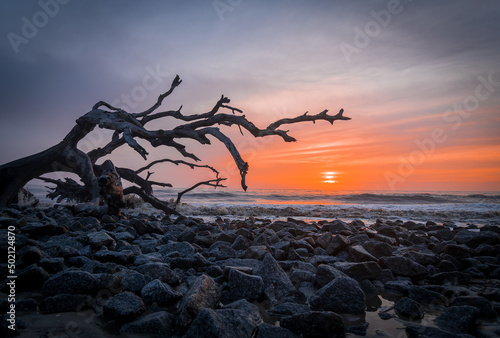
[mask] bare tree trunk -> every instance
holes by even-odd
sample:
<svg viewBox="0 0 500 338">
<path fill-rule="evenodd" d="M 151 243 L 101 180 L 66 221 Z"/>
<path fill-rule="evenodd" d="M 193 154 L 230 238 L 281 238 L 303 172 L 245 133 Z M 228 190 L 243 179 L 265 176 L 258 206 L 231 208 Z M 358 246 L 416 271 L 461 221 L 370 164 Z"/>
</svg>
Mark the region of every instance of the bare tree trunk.
<svg viewBox="0 0 500 338">
<path fill-rule="evenodd" d="M 280 119 L 261 129 L 248 120 L 240 109 L 229 106 L 230 100 L 222 95 L 211 110 L 205 113 L 189 115 L 182 114 L 181 109 L 157 112 L 163 101 L 183 80 L 176 76 L 167 92 L 160 95 L 156 103 L 147 110 L 137 113 L 130 113 L 102 101 L 95 104 L 90 111 L 76 120 L 76 124 L 60 143 L 44 151 L 0 166 L 0 207 L 16 202 L 18 193 L 25 184 L 36 177 L 57 185 L 49 195 L 59 200 L 82 196 L 88 197 L 91 203 L 98 206 L 100 196 L 106 201 L 108 212 L 117 215 L 125 194 L 135 193 L 155 207 L 168 213 L 177 214 L 169 205 L 153 196 L 153 186 L 171 187 L 170 183 L 162 183 L 149 180 L 153 172 L 148 172 L 146 179 L 139 175 L 158 163 L 182 164 L 193 168 L 208 168 L 217 176 L 212 180 L 200 182 L 178 194 L 177 204 L 182 195 L 201 185 L 222 187 L 218 171 L 211 166 L 192 163 L 182 160 L 165 159 L 153 162 L 137 170 L 115 167 L 111 161 L 107 161 L 100 165 L 95 164 L 98 160 L 126 144 L 138 153 L 142 158 L 147 159 L 148 152 L 135 139 L 142 139 L 154 147 L 166 146 L 176 149 L 183 157 L 199 161 L 197 156 L 186 149 L 178 140 L 187 139 L 195 140 L 203 145 L 209 145 L 211 136 L 226 146 L 240 172 L 241 186 L 246 191 L 245 179 L 249 167 L 230 138 L 221 131 L 219 126 L 229 127 L 236 125 L 242 133 L 246 129 L 253 137 L 279 136 L 286 142 L 294 142 L 295 138 L 289 135 L 287 130 L 278 129 L 283 125 L 304 122 L 329 121 L 332 125 L 335 120 L 347 120 L 351 118 L 343 116 L 343 108 L 335 115 L 328 115 L 327 109 L 316 115 L 303 114 L 293 118 Z M 97 148 L 85 153 L 77 148 L 77 143 L 97 126 L 114 131 L 111 141 L 102 148 Z M 145 124 L 160 118 L 172 118 L 185 122 L 170 130 L 147 130 Z M 41 177 L 41 175 L 55 172 L 70 172 L 79 176 L 84 186 L 80 186 L 73 180 L 55 180 Z M 126 189 L 122 188 L 120 177 L 135 185 Z M 228 109 L 232 114 L 223 113 L 220 109 Z M 104 170 L 105 175 L 98 179 Z"/>
</svg>

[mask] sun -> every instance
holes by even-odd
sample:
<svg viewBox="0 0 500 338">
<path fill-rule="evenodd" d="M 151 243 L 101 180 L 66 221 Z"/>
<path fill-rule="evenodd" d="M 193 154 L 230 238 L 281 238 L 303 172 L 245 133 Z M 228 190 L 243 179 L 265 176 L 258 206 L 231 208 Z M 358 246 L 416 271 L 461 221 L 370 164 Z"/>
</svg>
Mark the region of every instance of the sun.
<svg viewBox="0 0 500 338">
<path fill-rule="evenodd" d="M 322 179 L 321 183 L 332 184 L 337 183 L 336 177 L 337 179 L 338 174 L 337 172 L 327 171 L 329 172 L 325 172 L 321 173 Z"/>
</svg>

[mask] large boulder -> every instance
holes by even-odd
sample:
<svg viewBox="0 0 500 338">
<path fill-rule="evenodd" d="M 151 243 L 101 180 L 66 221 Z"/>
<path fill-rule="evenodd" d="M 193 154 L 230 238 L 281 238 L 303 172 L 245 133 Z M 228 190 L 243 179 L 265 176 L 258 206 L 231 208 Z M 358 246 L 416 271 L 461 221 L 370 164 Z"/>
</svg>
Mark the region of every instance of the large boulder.
<svg viewBox="0 0 500 338">
<path fill-rule="evenodd" d="M 413 320 L 417 320 L 423 318 L 424 314 L 424 309 L 419 303 L 414 300 L 407 297 L 404 297 L 397 301 L 394 306 L 394 309 L 398 315 L 400 315 L 404 317 L 408 317 Z"/>
<path fill-rule="evenodd" d="M 465 244 L 471 248 L 475 248 L 482 244 L 490 244 L 492 245 L 500 243 L 499 234 L 493 231 L 473 231 L 465 229 L 459 232 L 454 236 L 453 240 L 459 244 Z"/>
<path fill-rule="evenodd" d="M 196 279 L 178 304 L 175 318 L 176 330 L 180 334 L 184 333 L 188 327 L 202 309 L 206 308 L 210 309 L 215 308 L 220 298 L 220 290 L 214 280 L 210 277 L 204 274 Z"/>
<path fill-rule="evenodd" d="M 144 301 L 149 304 L 154 303 L 160 306 L 167 306 L 171 305 L 175 303 L 182 298 L 182 294 L 177 291 L 172 289 L 168 284 L 164 283 L 157 279 L 155 279 L 143 287 L 141 291 L 141 296 Z"/>
<path fill-rule="evenodd" d="M 342 318 L 341 316 L 333 312 L 322 312 L 312 311 L 314 312 L 303 313 L 283 318 L 280 322 L 280 326 L 291 331 L 298 336 L 307 337 L 345 337 L 345 329 Z"/>
<path fill-rule="evenodd" d="M 52 276 L 43 284 L 42 293 L 46 296 L 53 296 L 59 294 L 92 294 L 97 291 L 98 285 L 99 285 L 97 280 L 93 275 L 88 272 L 77 270 L 65 270 Z"/>
<path fill-rule="evenodd" d="M 229 298 L 232 300 L 245 299 L 250 301 L 258 300 L 261 296 L 263 291 L 264 285 L 263 277 L 248 274 L 233 268 L 230 268 L 228 276 L 229 294 Z"/>
<path fill-rule="evenodd" d="M 400 256 L 392 256 L 388 257 L 380 257 L 379 262 L 382 267 L 390 269 L 394 275 L 410 277 L 417 277 L 427 275 L 428 273 L 427 269 L 423 266 L 408 258 Z"/>
<path fill-rule="evenodd" d="M 180 284 L 180 279 L 178 275 L 172 271 L 168 264 L 157 262 L 152 262 L 154 263 L 149 263 L 138 266 L 136 269 L 137 272 L 150 276 L 154 279 L 158 279 L 163 282 L 165 282 L 173 286 Z"/>
<path fill-rule="evenodd" d="M 173 315 L 165 311 L 159 311 L 140 317 L 133 321 L 122 326 L 120 330 L 121 333 L 126 333 L 153 335 L 164 336 L 168 337 L 172 336 L 173 322 Z"/>
<path fill-rule="evenodd" d="M 358 263 L 352 262 L 340 262 L 334 263 L 334 267 L 347 275 L 352 278 L 357 280 L 370 279 L 374 279 L 378 277 L 382 271 L 382 270 L 378 263 L 369 261 L 371 262 L 362 262 Z"/>
<path fill-rule="evenodd" d="M 465 305 L 463 306 L 453 306 L 449 307 L 446 311 L 435 319 L 435 321 L 441 329 L 456 333 L 460 333 L 467 332 L 474 328 L 477 320 L 479 319 L 480 313 L 479 309 L 472 306 Z"/>
<path fill-rule="evenodd" d="M 244 311 L 233 309 L 224 309 L 214 310 L 209 308 L 205 308 L 200 310 L 198 314 L 190 326 L 185 336 L 187 338 L 209 337 L 218 338 L 230 338 L 239 337 L 244 338 L 246 337 L 251 338 L 253 333 L 257 326 L 257 324 L 252 321 Z"/>
<path fill-rule="evenodd" d="M 296 289 L 286 273 L 277 262 L 270 253 L 267 253 L 258 268 L 254 270 L 254 274 L 261 277 L 264 283 L 264 291 L 271 300 L 275 299 L 280 300 L 296 292 Z"/>
<path fill-rule="evenodd" d="M 265 323 L 263 323 L 258 326 L 257 331 L 255 338 L 299 338 L 299 336 L 298 336 L 289 330 L 282 327 L 277 326 Z"/>
<path fill-rule="evenodd" d="M 325 311 L 331 311 L 341 313 L 348 313 L 353 314 L 364 313 L 366 306 L 366 298 L 365 294 L 359 286 L 357 281 L 348 277 L 339 277 L 329 283 L 316 292 L 313 296 L 308 299 L 309 304 L 313 308 Z"/>
<path fill-rule="evenodd" d="M 141 298 L 130 292 L 126 291 L 118 294 L 113 297 L 107 301 L 103 305 L 103 314 L 106 316 L 119 322 L 125 322 L 130 321 L 137 317 L 145 311 L 145 306 Z"/>
<path fill-rule="evenodd" d="M 60 294 L 54 296 L 45 298 L 40 304 L 40 312 L 44 314 L 49 314 L 61 312 L 76 312 L 88 309 L 92 303 L 92 297 L 88 295 L 74 294 Z"/>
</svg>

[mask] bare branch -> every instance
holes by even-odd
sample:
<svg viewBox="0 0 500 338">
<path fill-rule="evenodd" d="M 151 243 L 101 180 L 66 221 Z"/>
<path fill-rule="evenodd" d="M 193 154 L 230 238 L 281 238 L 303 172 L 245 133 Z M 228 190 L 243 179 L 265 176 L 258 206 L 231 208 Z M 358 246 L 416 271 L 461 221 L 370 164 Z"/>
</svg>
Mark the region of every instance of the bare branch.
<svg viewBox="0 0 500 338">
<path fill-rule="evenodd" d="M 229 137 L 224 134 L 217 128 L 206 128 L 199 131 L 213 135 L 215 137 L 224 144 L 232 156 L 240 172 L 242 190 L 246 191 L 248 187 L 245 182 L 245 178 L 249 167 L 248 163 L 243 160 L 236 147 Z"/>
<path fill-rule="evenodd" d="M 350 120 L 351 118 L 343 116 L 344 109 L 340 109 L 338 114 L 332 116 L 327 114 L 328 110 L 324 110 L 316 115 L 307 115 L 307 112 L 300 116 L 293 118 L 284 118 L 270 124 L 266 129 L 270 130 L 274 130 L 280 126 L 284 124 L 289 124 L 301 122 L 310 121 L 314 122 L 317 120 L 326 120 L 332 124 L 336 120 Z"/>
<path fill-rule="evenodd" d="M 218 178 L 219 173 L 216 169 L 208 165 L 200 165 L 188 162 L 181 160 L 161 159 L 162 160 L 157 160 L 150 163 L 148 165 L 136 170 L 136 173 L 139 173 L 145 170 L 149 169 L 154 165 L 160 163 L 168 162 L 172 163 L 176 165 L 183 164 L 188 166 L 192 169 L 196 168 L 194 167 L 201 168 L 207 168 L 213 171 L 217 176 Z"/>
<path fill-rule="evenodd" d="M 103 106 L 111 110 L 118 111 L 123 109 L 112 106 L 104 101 L 99 101 L 91 108 L 94 110 L 98 109 Z"/>
<path fill-rule="evenodd" d="M 132 186 L 125 189 L 124 190 L 124 195 L 131 194 L 135 194 L 142 198 L 144 201 L 150 204 L 155 208 L 163 211 L 167 214 L 174 214 L 180 216 L 180 214 L 175 210 L 169 207 L 167 203 L 158 199 L 155 197 L 151 195 L 147 195 L 143 190 L 138 187 L 134 186 Z"/>
<path fill-rule="evenodd" d="M 176 87 L 182 83 L 182 81 L 179 76 L 180 75 L 176 75 L 176 76 L 172 82 L 170 89 L 166 92 L 162 94 L 158 97 L 157 101 L 153 106 L 146 110 L 140 113 L 137 113 L 131 115 L 135 118 L 146 116 L 153 112 L 155 110 L 159 107 L 160 107 L 164 99 L 171 94 Z"/>
<path fill-rule="evenodd" d="M 189 115 L 186 116 L 181 113 L 182 106 L 176 111 L 167 111 L 158 113 L 153 115 L 145 116 L 141 121 L 142 125 L 144 125 L 150 121 L 156 119 L 164 117 L 173 117 L 180 120 L 185 121 L 193 121 L 201 119 L 205 119 L 209 117 L 213 116 L 218 113 L 219 109 L 222 107 L 227 107 L 231 109 L 237 110 L 241 112 L 241 110 L 234 108 L 229 107 L 223 105 L 230 102 L 230 99 L 222 95 L 218 101 L 210 111 L 206 113 Z"/>
<path fill-rule="evenodd" d="M 202 185 L 212 186 L 213 187 L 225 187 L 225 186 L 220 184 L 221 181 L 226 180 L 226 178 L 217 178 L 217 179 L 199 182 L 194 185 L 191 187 L 183 191 L 178 193 L 178 196 L 176 200 L 175 205 L 179 205 L 182 196 L 186 193 Z"/>
<path fill-rule="evenodd" d="M 146 155 L 148 155 L 148 152 L 141 146 L 140 146 L 138 142 L 133 138 L 131 129 L 130 127 L 126 127 L 123 131 L 123 137 L 124 139 L 129 145 L 131 147 L 139 153 L 145 160 L 147 159 Z"/>
</svg>

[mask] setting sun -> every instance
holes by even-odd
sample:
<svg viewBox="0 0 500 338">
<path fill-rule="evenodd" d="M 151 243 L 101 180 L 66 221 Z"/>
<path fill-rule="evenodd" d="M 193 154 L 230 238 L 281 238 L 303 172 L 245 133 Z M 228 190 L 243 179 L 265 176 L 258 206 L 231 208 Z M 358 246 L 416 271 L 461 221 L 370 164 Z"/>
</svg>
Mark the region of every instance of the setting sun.
<svg viewBox="0 0 500 338">
<path fill-rule="evenodd" d="M 320 182 L 330 184 L 337 183 L 337 180 L 335 180 L 337 177 L 337 173 L 335 172 L 323 172 L 322 175 L 323 180 Z"/>
</svg>

